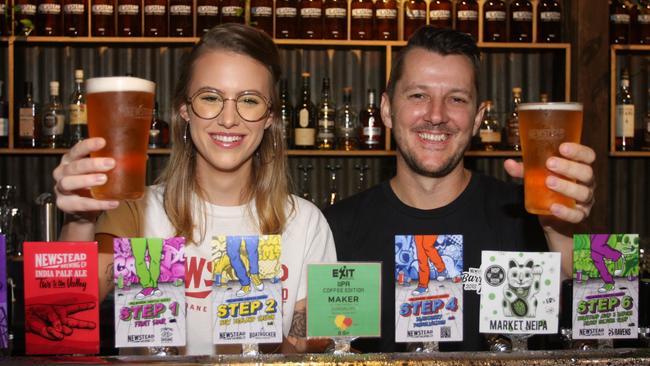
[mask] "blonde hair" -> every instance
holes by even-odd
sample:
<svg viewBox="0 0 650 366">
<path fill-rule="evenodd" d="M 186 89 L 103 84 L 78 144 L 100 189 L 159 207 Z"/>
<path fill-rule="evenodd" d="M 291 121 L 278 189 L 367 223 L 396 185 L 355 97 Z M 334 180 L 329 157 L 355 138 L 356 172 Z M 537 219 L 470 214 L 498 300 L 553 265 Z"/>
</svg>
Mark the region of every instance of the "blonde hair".
<svg viewBox="0 0 650 366">
<path fill-rule="evenodd" d="M 173 103 L 174 113 L 171 126 L 172 149 L 168 163 L 157 182 L 164 186 L 164 209 L 178 236 L 184 236 L 188 242 L 197 243 L 205 239 L 206 234 L 204 201 L 194 199 L 194 193 L 199 197 L 205 196 L 196 180 L 196 149 L 186 128 L 190 128 L 187 122 L 182 119 L 179 113 L 181 107 L 187 103 L 189 85 L 191 81 L 195 61 L 206 53 L 224 50 L 251 57 L 266 66 L 273 80 L 273 86 L 271 98 L 273 117 L 271 126 L 265 130 L 260 145 L 254 154 L 250 184 L 245 191 L 244 200 L 249 203 L 254 199 L 257 216 L 257 226 L 260 234 L 278 234 L 282 233 L 289 216 L 296 207 L 290 195 L 282 122 L 280 119 L 277 86 L 281 74 L 278 51 L 272 40 L 263 32 L 248 26 L 230 23 L 215 27 L 206 33 L 185 59 L 175 91 Z M 201 237 L 198 242 L 194 237 L 194 230 L 197 222 Z M 253 218 L 252 206 L 248 204 L 248 213 Z M 187 134 L 187 141 L 183 138 Z M 193 217 L 196 212 L 199 216 Z"/>
</svg>

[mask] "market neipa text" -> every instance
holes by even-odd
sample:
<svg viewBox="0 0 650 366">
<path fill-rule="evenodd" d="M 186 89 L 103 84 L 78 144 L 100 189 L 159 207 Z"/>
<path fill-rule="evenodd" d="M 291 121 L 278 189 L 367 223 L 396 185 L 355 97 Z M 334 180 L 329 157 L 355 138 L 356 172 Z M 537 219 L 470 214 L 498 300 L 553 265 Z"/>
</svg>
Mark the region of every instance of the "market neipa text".
<svg viewBox="0 0 650 366">
<path fill-rule="evenodd" d="M 97 199 L 131 200 L 140 198 L 144 194 L 148 137 L 154 102 L 155 83 L 147 80 L 131 77 L 107 77 L 87 79 L 87 95 L 88 127 L 89 137 L 103 137 L 106 141 L 106 146 L 99 151 L 92 153 L 91 157 L 113 157 L 116 161 L 115 168 L 107 172 L 108 180 L 104 185 L 91 188 L 92 196 Z"/>
</svg>

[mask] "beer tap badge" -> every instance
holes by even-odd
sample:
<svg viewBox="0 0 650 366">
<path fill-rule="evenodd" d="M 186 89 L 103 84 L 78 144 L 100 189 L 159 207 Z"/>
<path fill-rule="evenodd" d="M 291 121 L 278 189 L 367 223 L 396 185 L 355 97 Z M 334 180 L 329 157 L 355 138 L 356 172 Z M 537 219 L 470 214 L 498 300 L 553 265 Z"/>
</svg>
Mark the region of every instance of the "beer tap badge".
<svg viewBox="0 0 650 366">
<path fill-rule="evenodd" d="M 487 251 L 482 251 L 482 279 L 480 305 L 479 332 L 484 333 L 517 334 L 548 334 L 557 332 L 559 319 L 559 288 L 561 269 L 560 253 Z"/>
<path fill-rule="evenodd" d="M 395 342 L 459 341 L 463 339 L 463 290 L 461 281 L 463 268 L 463 235 L 396 235 L 395 240 L 395 302 L 396 306 L 395 323 L 396 330 Z"/>
<path fill-rule="evenodd" d="M 572 334 L 574 339 L 607 338 L 637 338 L 638 332 L 639 250 L 639 234 L 582 234 L 574 236 L 573 277 L 573 311 Z"/>
<path fill-rule="evenodd" d="M 186 313 L 184 280 L 185 282 L 185 256 L 184 251 L 185 239 L 181 237 L 165 238 L 114 238 L 114 248 L 113 279 L 115 287 L 115 343 L 117 347 L 185 346 L 186 342 Z"/>
<path fill-rule="evenodd" d="M 96 242 L 25 242 L 24 248 L 25 332 L 26 350 L 27 354 L 95 354 L 99 352 L 98 271 L 98 251 Z"/>
<path fill-rule="evenodd" d="M 4 349 L 8 348 L 8 321 L 7 292 L 6 251 L 5 235 L 0 234 L 0 349 Z"/>
<path fill-rule="evenodd" d="M 214 326 L 213 343 L 218 344 L 235 344 L 278 343 L 282 341 L 282 309 L 283 291 L 281 279 L 283 273 L 280 261 L 281 249 L 281 235 L 252 235 L 250 236 L 215 236 L 212 241 L 212 254 L 214 282 L 213 297 Z"/>
</svg>

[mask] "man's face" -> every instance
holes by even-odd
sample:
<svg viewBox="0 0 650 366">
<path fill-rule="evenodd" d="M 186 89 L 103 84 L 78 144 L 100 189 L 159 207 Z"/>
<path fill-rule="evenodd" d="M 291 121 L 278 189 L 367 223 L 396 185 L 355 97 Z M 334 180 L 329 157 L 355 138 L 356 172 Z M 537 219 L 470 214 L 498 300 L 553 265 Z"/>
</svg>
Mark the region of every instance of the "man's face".
<svg viewBox="0 0 650 366">
<path fill-rule="evenodd" d="M 477 111 L 477 98 L 474 81 L 474 72 L 471 62 L 465 55 L 443 55 L 417 48 L 405 55 L 402 78 L 397 81 L 392 101 L 384 92 L 381 105 L 382 118 L 387 127 L 392 128 L 398 151 L 410 169 L 418 174 L 430 177 L 443 177 L 458 167 L 474 133 L 478 130 L 483 110 L 483 106 Z"/>
</svg>

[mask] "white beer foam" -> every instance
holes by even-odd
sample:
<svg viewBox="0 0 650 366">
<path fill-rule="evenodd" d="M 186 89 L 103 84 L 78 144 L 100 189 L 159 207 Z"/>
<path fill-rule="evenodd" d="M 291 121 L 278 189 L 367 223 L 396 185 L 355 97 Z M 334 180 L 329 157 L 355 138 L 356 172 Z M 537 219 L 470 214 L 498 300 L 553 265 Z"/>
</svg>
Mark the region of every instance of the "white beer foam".
<svg viewBox="0 0 650 366">
<path fill-rule="evenodd" d="M 124 76 L 126 77 L 107 77 L 91 78 L 86 80 L 86 94 L 95 93 L 125 91 L 130 91 L 154 93 L 155 91 L 155 83 L 151 81 L 139 78 Z"/>
<path fill-rule="evenodd" d="M 527 110 L 551 110 L 574 111 L 582 111 L 583 107 L 582 103 L 568 102 L 565 103 L 561 102 L 551 102 L 547 103 L 522 103 L 518 105 L 518 111 Z"/>
</svg>

